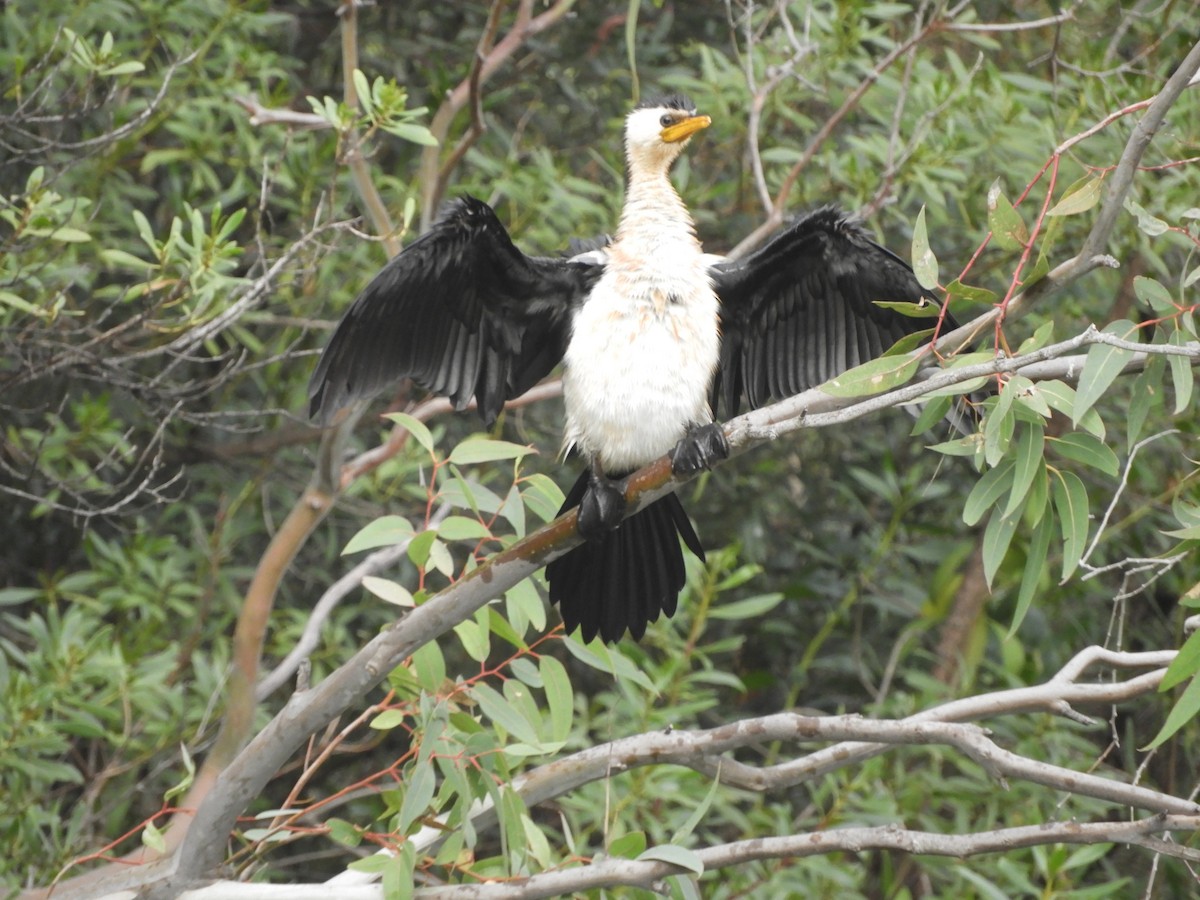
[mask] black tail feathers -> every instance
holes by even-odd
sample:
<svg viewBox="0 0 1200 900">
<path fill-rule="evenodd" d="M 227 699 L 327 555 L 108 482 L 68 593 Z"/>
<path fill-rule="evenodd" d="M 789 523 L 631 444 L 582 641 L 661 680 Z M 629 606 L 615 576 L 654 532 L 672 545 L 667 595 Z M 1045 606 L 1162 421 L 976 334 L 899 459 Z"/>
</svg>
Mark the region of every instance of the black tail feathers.
<svg viewBox="0 0 1200 900">
<path fill-rule="evenodd" d="M 557 604 L 568 633 L 578 627 L 585 642 L 599 635 L 605 642 L 617 642 L 627 630 L 635 640 L 642 638 L 648 623 L 675 612 L 678 595 L 685 582 L 685 566 L 679 538 L 703 561 L 704 554 L 698 538 L 676 494 L 666 495 L 622 522 L 617 529 L 589 541 L 550 563 L 546 568 L 551 603 Z M 586 470 L 568 493 L 559 515 L 579 505 L 589 482 Z"/>
</svg>

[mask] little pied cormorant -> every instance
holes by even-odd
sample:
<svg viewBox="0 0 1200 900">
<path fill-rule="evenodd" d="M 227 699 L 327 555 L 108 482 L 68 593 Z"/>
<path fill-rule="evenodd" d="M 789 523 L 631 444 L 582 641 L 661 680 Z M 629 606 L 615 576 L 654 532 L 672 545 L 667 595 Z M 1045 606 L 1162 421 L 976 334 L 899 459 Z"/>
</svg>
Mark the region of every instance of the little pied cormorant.
<svg viewBox="0 0 1200 900">
<path fill-rule="evenodd" d="M 604 249 L 568 258 L 528 257 L 516 248 L 490 206 L 469 196 L 455 202 L 433 227 L 388 263 L 348 309 L 318 363 L 310 384 L 311 416 L 325 424 L 343 406 L 406 376 L 429 390 L 447 395 L 460 410 L 474 398 L 484 422 L 492 424 L 506 400 L 520 396 L 563 361 L 564 447 L 579 451 L 590 464 L 568 493 L 560 514 L 579 505 L 579 529 L 586 542 L 547 565 L 550 601 L 558 606 L 567 629 L 615 642 L 628 630 L 635 639 L 661 614 L 672 615 L 686 576 L 679 538 L 703 560 L 700 541 L 674 492 L 623 520 L 624 492 L 616 481 L 670 451 L 675 472 L 696 472 L 729 453 L 723 430 L 712 419 L 718 402 L 733 416 L 744 398 L 752 407 L 808 389 L 879 355 L 922 323 L 873 301 L 938 302 L 901 259 L 872 241 L 856 219 L 828 207 L 796 220 L 755 253 L 735 261 L 703 253 L 687 209 L 668 178 L 669 169 L 693 134 L 711 124 L 682 96 L 639 105 L 626 119 L 627 193 L 616 236 Z"/>
</svg>

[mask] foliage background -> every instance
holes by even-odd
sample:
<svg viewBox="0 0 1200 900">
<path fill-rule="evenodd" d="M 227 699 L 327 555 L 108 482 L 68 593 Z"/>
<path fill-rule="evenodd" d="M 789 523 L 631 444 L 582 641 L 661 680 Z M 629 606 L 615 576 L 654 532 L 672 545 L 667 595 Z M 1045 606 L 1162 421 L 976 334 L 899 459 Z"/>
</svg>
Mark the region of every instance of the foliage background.
<svg viewBox="0 0 1200 900">
<path fill-rule="evenodd" d="M 9 514 L 0 518 L 0 768 L 4 885 L 41 885 L 98 847 L 132 851 L 164 813 L 191 757 L 205 756 L 220 720 L 232 632 L 256 567 L 311 478 L 321 436 L 304 419 L 306 380 L 333 321 L 386 258 L 355 191 L 354 138 L 361 135 L 370 181 L 407 238 L 435 211 L 420 130 L 464 77 L 493 13 L 502 35 L 518 13 L 503 4 L 383 3 L 358 10 L 357 67 L 403 88 L 384 120 L 343 130 L 252 121 L 253 109 L 313 112 L 306 98 L 342 97 L 344 50 L 333 3 L 49 2 L 4 4 L 0 42 L 0 480 Z M 248 812 L 314 806 L 269 840 L 249 822 L 233 848 L 238 872 L 260 879 L 320 878 L 419 822 L 403 802 L 435 719 L 454 732 L 474 774 L 460 796 L 477 796 L 524 765 L 482 727 L 479 684 L 520 710 L 512 685 L 567 687 L 572 716 L 545 724 L 562 753 L 642 731 L 709 726 L 785 708 L 894 718 L 957 696 L 1043 681 L 1086 644 L 1134 650 L 1178 647 L 1183 640 L 1181 598 L 1195 582 L 1195 435 L 1187 379 L 1120 377 L 1096 404 L 1119 468 L 1073 464 L 1093 509 L 1089 565 L 1060 584 L 1061 546 L 1053 544 L 1033 602 L 1011 635 L 1034 527 L 1018 527 L 987 591 L 981 572 L 983 525 L 963 525 L 963 502 L 980 476 L 968 460 L 928 451 L 945 433 L 910 437 L 911 419 L 895 409 L 842 428 L 801 430 L 683 488 L 711 558 L 695 571 L 679 615 L 622 651 L 617 676 L 554 632 L 541 643 L 536 598 L 519 588 L 504 611 L 519 646 L 461 628 L 426 654 L 417 673 L 366 699 L 399 715 L 355 730 L 320 767 L 297 760 Z M 946 283 L 988 235 L 988 189 L 996 182 L 1015 200 L 1063 141 L 1157 90 L 1194 41 L 1195 3 L 1144 4 L 1010 5 L 580 3 L 509 56 L 481 89 L 484 130 L 449 171 L 449 195 L 468 191 L 493 203 L 523 249 L 548 253 L 613 228 L 621 203 L 620 121 L 637 88 L 685 91 L 715 120 L 675 174 L 708 248 L 726 252 L 766 219 L 762 189 L 794 211 L 829 202 L 866 212 L 870 226 L 905 258 L 920 208 Z M 708 777 L 657 766 L 591 785 L 418 866 L 432 877 L 470 880 L 655 844 L 705 845 L 746 837 L 892 822 L 930 831 L 964 831 L 1106 813 L 1104 804 L 1014 782 L 1006 791 L 945 749 L 899 751 L 775 795 L 711 789 Z M 882 851 L 737 866 L 704 883 L 704 895 L 975 896 L 1178 896 L 1195 887 L 1194 867 L 1138 849 L 1054 846 L 956 861 Z M 1012 349 L 1049 322 L 1060 340 L 1093 323 L 1161 318 L 1134 278 L 1155 278 L 1184 307 L 1194 302 L 1199 106 L 1186 92 L 1152 146 L 1108 249 L 1122 267 L 1095 272 L 1004 325 Z M 414 440 L 353 481 L 280 580 L 263 652 L 268 667 L 293 649 L 316 599 L 355 559 L 340 552 L 359 527 L 384 512 L 421 526 L 457 488 L 442 460 L 480 426 L 465 414 L 430 420 L 437 456 Z M 1194 725 L 1146 755 L 1175 695 L 1094 712 L 1105 724 L 1093 728 L 1043 714 L 988 723 L 1008 748 L 1041 760 L 1083 760 L 1177 796 L 1194 796 L 1200 756 Z M 571 468 L 555 460 L 561 408 L 553 399 L 509 412 L 490 436 L 537 447 L 536 458 L 483 460 L 462 475 L 474 499 L 526 494 L 486 531 L 508 541 L 541 520 Z M 396 616 L 396 608 L 358 590 L 335 610 L 310 658 L 314 684 Z M 386 575 L 420 596 L 496 545 L 461 523 L 430 549 L 403 557 Z M 1133 123 L 1123 117 L 1063 156 L 1057 189 L 1117 162 Z M 992 244 L 971 269 L 969 282 L 1005 295 L 1021 252 Z M 912 43 L 860 96 L 787 186 L 804 150 L 887 54 Z M 1046 251 L 1054 264 L 1074 253 L 1092 225 L 1087 212 L 1063 218 Z M 372 412 L 349 438 L 348 460 L 387 439 Z M 449 147 L 469 131 L 469 110 L 451 120 Z M 441 810 L 451 805 L 450 771 L 438 769 Z M 758 152 L 747 139 L 748 112 L 757 96 Z M 420 392 L 406 389 L 387 400 L 413 412 Z M 279 690 L 256 713 L 259 725 L 286 699 Z M 1025 21 L 1030 27 L 993 33 L 976 25 Z M 536 723 L 556 707 L 535 689 Z M 791 753 L 775 744 L 758 748 L 760 762 Z M 1045 180 L 1020 210 L 1032 222 Z M 471 517 L 471 499 L 461 495 L 453 515 Z M 982 307 L 953 301 L 960 321 Z"/>
</svg>

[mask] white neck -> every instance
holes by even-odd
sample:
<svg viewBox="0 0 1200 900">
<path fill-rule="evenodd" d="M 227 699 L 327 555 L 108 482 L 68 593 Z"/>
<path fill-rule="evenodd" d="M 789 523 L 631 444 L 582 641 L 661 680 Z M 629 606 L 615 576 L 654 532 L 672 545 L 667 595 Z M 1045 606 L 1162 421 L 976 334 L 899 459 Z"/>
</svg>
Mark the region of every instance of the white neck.
<svg viewBox="0 0 1200 900">
<path fill-rule="evenodd" d="M 650 169 L 631 160 L 627 193 L 616 237 L 616 241 L 651 247 L 666 241 L 674 242 L 681 241 L 700 248 L 695 236 L 694 224 L 685 205 L 670 181 L 665 167 Z"/>
</svg>

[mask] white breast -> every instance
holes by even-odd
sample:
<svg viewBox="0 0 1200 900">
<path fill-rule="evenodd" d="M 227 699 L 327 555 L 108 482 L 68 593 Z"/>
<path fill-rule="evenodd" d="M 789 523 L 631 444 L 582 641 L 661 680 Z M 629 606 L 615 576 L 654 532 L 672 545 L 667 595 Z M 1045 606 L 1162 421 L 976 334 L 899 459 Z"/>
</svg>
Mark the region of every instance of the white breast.
<svg viewBox="0 0 1200 900">
<path fill-rule="evenodd" d="M 639 258 L 626 254 L 621 241 L 609 248 L 610 264 L 573 323 L 573 333 L 565 356 L 564 393 L 567 417 L 564 444 L 598 460 L 606 473 L 622 475 L 666 453 L 683 437 L 690 426 L 711 422 L 708 392 L 719 354 L 718 306 L 697 244 L 688 234 L 689 241 L 642 243 Z"/>
</svg>

